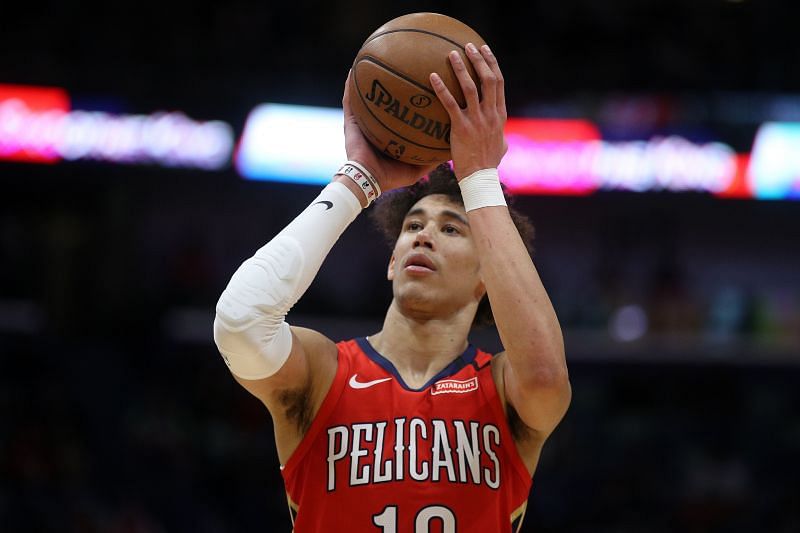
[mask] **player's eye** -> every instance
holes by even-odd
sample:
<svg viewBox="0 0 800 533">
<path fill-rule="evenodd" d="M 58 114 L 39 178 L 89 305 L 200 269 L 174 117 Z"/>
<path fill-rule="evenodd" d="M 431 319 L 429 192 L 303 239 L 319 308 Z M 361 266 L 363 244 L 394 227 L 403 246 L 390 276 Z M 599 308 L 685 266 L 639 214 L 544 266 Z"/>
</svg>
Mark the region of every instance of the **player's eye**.
<svg viewBox="0 0 800 533">
<path fill-rule="evenodd" d="M 451 234 L 456 235 L 461 233 L 459 229 L 455 226 L 451 225 L 447 225 L 443 226 L 442 231 L 447 234 Z"/>
<path fill-rule="evenodd" d="M 421 230 L 423 226 L 420 222 L 416 221 L 410 221 L 406 223 L 406 230 L 409 231 L 417 231 Z"/>
</svg>

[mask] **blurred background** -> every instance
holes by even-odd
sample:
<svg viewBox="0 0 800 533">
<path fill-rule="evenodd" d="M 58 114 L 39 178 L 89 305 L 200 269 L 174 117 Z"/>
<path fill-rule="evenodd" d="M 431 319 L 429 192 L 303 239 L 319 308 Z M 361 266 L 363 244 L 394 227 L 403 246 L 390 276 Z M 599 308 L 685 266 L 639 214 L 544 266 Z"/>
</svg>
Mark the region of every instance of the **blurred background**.
<svg viewBox="0 0 800 533">
<path fill-rule="evenodd" d="M 574 396 L 569 413 L 544 448 L 523 530 L 540 532 L 800 532 L 800 245 L 800 9 L 790 0 L 528 1 L 515 7 L 499 2 L 204 2 L 142 0 L 135 3 L 5 2 L 0 13 L 0 532 L 283 532 L 291 529 L 268 413 L 231 378 L 210 337 L 215 302 L 235 269 L 311 201 L 343 159 L 339 139 L 341 89 L 352 60 L 366 36 L 390 18 L 415 11 L 437 11 L 468 23 L 492 45 L 507 79 L 511 148 L 500 174 L 537 228 L 535 261 L 563 325 Z M 345 234 L 288 320 L 317 329 L 336 340 L 377 331 L 392 293 L 384 277 L 389 251 L 364 215 Z M 499 348 L 496 331 L 476 331 L 472 342 L 491 351 Z"/>
</svg>

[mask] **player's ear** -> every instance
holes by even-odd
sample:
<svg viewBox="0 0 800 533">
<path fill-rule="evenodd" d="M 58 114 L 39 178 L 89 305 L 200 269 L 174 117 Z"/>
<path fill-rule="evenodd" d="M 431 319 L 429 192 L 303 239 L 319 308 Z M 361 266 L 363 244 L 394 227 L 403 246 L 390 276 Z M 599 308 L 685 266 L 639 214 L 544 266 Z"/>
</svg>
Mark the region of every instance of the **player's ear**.
<svg viewBox="0 0 800 533">
<path fill-rule="evenodd" d="M 480 266 L 478 266 L 478 274 L 479 278 L 478 283 L 475 289 L 474 296 L 480 301 L 486 293 L 485 283 L 482 275 L 480 271 Z"/>
<path fill-rule="evenodd" d="M 392 281 L 394 277 L 395 257 L 393 253 L 392 255 L 389 262 L 387 270 L 387 280 Z"/>
<path fill-rule="evenodd" d="M 486 290 L 485 285 L 482 278 L 476 287 L 474 294 L 477 300 L 480 301 L 486 293 Z"/>
</svg>

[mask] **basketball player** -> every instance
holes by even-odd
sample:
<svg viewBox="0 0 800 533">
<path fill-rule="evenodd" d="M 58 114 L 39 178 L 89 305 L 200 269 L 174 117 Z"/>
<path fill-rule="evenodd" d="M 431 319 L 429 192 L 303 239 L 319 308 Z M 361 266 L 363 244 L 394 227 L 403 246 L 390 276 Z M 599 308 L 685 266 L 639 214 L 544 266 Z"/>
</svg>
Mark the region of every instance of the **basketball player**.
<svg viewBox="0 0 800 533">
<path fill-rule="evenodd" d="M 215 341 L 236 380 L 266 405 L 273 419 L 277 448 L 295 532 L 518 532 L 542 446 L 564 415 L 571 398 L 561 330 L 554 311 L 506 203 L 496 169 L 506 150 L 503 133 L 506 114 L 503 77 L 491 50 L 468 44 L 464 51 L 478 73 L 481 97 L 458 52 L 449 56 L 468 103 L 463 110 L 435 73 L 430 83 L 451 117 L 452 171 L 442 166 L 418 184 L 420 176 L 432 170 L 403 164 L 377 154 L 361 134 L 349 109 L 347 88 L 343 97 L 347 162 L 309 207 L 237 270 L 218 302 L 214 327 Z M 381 330 L 368 336 L 336 343 L 315 331 L 287 325 L 285 315 L 308 287 L 338 237 L 369 202 L 384 192 L 409 186 L 378 203 L 388 228 L 398 208 L 396 242 L 386 271 L 394 292 Z M 469 344 L 468 334 L 487 297 L 505 351 L 493 356 Z"/>
</svg>

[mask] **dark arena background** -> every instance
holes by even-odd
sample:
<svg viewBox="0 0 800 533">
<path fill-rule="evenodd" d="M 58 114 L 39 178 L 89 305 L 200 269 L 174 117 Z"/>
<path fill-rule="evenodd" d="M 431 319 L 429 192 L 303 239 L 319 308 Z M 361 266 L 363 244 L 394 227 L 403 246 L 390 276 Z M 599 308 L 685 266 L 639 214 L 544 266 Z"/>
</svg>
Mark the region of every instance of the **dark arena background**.
<svg viewBox="0 0 800 533">
<path fill-rule="evenodd" d="M 120 3 L 4 2 L 0 15 L 0 532 L 151 533 L 283 532 L 291 529 L 268 412 L 231 378 L 212 340 L 215 301 L 236 268 L 307 205 L 344 159 L 341 137 L 341 92 L 348 69 L 363 40 L 386 20 L 414 11 L 436 11 L 469 23 L 492 46 L 506 77 L 510 148 L 500 174 L 537 228 L 534 259 L 562 323 L 573 390 L 573 405 L 543 450 L 522 530 L 537 533 L 800 532 L 800 47 L 797 3 L 789 0 L 652 0 L 488 2 L 179 2 L 146 0 Z M 364 215 L 345 232 L 307 293 L 288 316 L 292 324 L 314 327 L 336 340 L 376 332 L 392 294 L 385 273 L 389 250 Z M 476 331 L 471 341 L 489 350 L 499 347 L 495 330 Z"/>
</svg>

